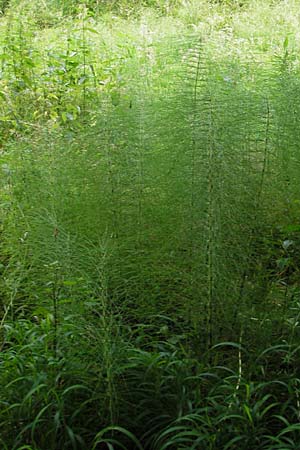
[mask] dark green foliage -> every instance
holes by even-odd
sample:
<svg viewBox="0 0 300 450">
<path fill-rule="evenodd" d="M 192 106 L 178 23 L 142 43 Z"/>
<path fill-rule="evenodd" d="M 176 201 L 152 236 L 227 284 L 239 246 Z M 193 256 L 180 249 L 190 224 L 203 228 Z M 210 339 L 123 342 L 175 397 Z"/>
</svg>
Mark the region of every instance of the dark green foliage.
<svg viewBox="0 0 300 450">
<path fill-rule="evenodd" d="M 229 342 L 215 347 L 210 355 L 217 365 L 208 366 L 190 357 L 170 343 L 157 343 L 153 351 L 134 349 L 120 340 L 115 340 L 115 352 L 110 346 L 110 355 L 117 364 L 110 368 L 114 373 L 113 392 L 109 388 L 110 367 L 104 366 L 106 356 L 100 354 L 100 341 L 96 338 L 95 345 L 85 341 L 90 324 L 79 333 L 65 320 L 61 328 L 61 335 L 67 347 L 61 346 L 59 357 L 53 358 L 52 345 L 51 318 L 37 324 L 23 320 L 5 326 L 5 346 L 2 350 L 1 363 L 6 375 L 2 377 L 1 398 L 1 439 L 11 450 L 29 444 L 34 448 L 92 448 L 93 442 L 109 442 L 131 448 L 131 440 L 145 449 L 175 448 L 180 444 L 184 448 L 230 448 L 237 449 L 260 448 L 269 449 L 287 445 L 291 448 L 298 442 L 299 436 L 298 418 L 299 414 L 299 347 L 282 344 L 266 349 L 257 357 L 252 357 L 240 346 Z M 232 363 L 237 355 L 236 370 L 219 364 L 226 354 L 230 352 Z M 112 396 L 115 391 L 116 397 L 117 415 L 110 416 Z M 272 379 L 272 364 L 276 365 L 276 379 Z M 76 351 L 76 339 L 80 337 L 81 346 Z M 139 338 L 143 337 L 143 331 L 139 329 Z M 149 338 L 144 329 L 144 339 Z M 89 356 L 90 364 L 86 365 Z"/>
<path fill-rule="evenodd" d="M 2 15 L 8 7 L 10 2 L 10 0 L 1 0 L 0 5 L 0 9 Z"/>
</svg>

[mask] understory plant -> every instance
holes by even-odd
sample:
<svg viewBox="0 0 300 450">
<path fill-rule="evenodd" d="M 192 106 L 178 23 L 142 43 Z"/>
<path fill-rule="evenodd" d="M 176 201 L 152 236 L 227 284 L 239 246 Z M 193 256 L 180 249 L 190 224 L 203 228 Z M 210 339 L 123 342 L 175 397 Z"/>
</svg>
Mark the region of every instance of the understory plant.
<svg viewBox="0 0 300 450">
<path fill-rule="evenodd" d="M 299 68 L 297 34 L 298 20 L 289 16 L 287 5 L 295 12 L 295 1 L 230 6 L 228 2 L 140 2 L 156 10 L 138 8 L 128 20 L 123 19 L 132 6 L 122 1 L 122 18 L 111 12 L 100 18 L 103 2 L 88 2 L 79 6 L 72 1 L 54 5 L 66 20 L 56 22 L 30 16 L 31 6 L 12 2 L 1 22 L 0 125 L 2 129 L 0 155 L 0 297 L 0 443 L 9 450 L 112 449 L 296 449 L 299 441 L 299 263 L 300 259 L 299 220 Z M 270 42 L 263 33 L 264 27 L 276 30 Z M 190 12 L 201 6 L 203 17 L 191 18 Z M 259 21 L 259 11 L 268 12 Z"/>
</svg>

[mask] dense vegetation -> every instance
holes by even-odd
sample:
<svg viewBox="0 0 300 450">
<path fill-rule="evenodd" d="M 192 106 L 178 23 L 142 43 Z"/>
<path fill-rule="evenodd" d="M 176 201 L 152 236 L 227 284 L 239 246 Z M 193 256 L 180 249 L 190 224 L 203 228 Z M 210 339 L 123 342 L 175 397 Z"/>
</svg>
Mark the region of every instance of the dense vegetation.
<svg viewBox="0 0 300 450">
<path fill-rule="evenodd" d="M 167 450 L 284 450 L 300 448 L 300 182 L 300 21 L 298 0 L 256 1 L 161 0 L 141 1 L 42 1 L 0 0 L 0 130 L 0 339 L 0 445 L 2 450 L 122 449 Z"/>
</svg>

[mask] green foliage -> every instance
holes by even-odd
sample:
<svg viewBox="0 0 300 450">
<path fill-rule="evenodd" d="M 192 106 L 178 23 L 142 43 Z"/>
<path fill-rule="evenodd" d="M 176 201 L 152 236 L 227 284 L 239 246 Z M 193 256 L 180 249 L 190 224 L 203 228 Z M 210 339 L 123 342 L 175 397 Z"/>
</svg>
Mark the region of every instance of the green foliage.
<svg viewBox="0 0 300 450">
<path fill-rule="evenodd" d="M 0 5 L 0 9 L 2 15 L 8 7 L 10 2 L 10 0 L 1 0 Z"/>
<path fill-rule="evenodd" d="M 45 2 L 45 10 L 34 2 L 11 2 L 1 22 L 0 122 L 1 130 L 0 167 L 0 298 L 0 368 L 0 446 L 14 450 L 129 448 L 156 450 L 173 449 L 270 449 L 297 448 L 299 437 L 299 320 L 300 316 L 299 287 L 300 242 L 299 237 L 299 54 L 297 7 L 296 2 L 209 2 L 205 1 L 141 2 Z"/>
<path fill-rule="evenodd" d="M 165 1 L 159 0 L 108 0 L 53 0 L 55 1 L 45 0 L 43 3 L 43 11 L 41 11 L 40 4 L 37 0 L 31 0 L 27 1 L 21 0 L 2 0 L 1 10 L 3 13 L 9 10 L 14 12 L 22 10 L 22 11 L 35 16 L 36 22 L 42 27 L 51 26 L 58 22 L 57 14 L 62 14 L 64 17 L 69 15 L 76 16 L 85 7 L 91 15 L 100 15 L 110 13 L 119 14 L 126 17 L 133 14 L 138 16 L 144 8 L 151 8 L 160 14 L 170 14 L 176 12 L 178 7 L 182 5 L 182 0 L 169 0 Z"/>
</svg>

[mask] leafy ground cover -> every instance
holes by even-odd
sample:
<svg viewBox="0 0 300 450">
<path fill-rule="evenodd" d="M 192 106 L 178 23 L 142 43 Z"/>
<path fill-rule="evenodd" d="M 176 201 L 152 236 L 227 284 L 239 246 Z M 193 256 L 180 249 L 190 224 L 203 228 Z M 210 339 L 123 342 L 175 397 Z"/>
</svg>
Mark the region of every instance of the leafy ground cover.
<svg viewBox="0 0 300 450">
<path fill-rule="evenodd" d="M 300 109 L 298 1 L 248 2 L 169 1 L 129 2 L 43 2 L 0 2 L 2 13 L 0 24 L 1 65 L 0 74 L 0 208 L 0 295 L 0 440 L 3 450 L 106 449 L 188 449 L 298 449 L 300 440 L 299 345 L 299 274 L 300 252 L 299 127 Z"/>
</svg>

